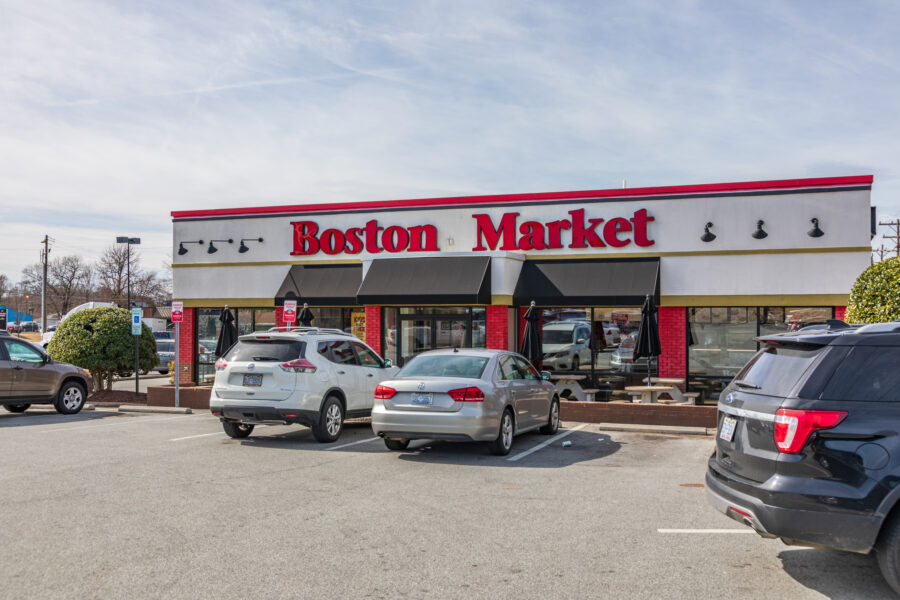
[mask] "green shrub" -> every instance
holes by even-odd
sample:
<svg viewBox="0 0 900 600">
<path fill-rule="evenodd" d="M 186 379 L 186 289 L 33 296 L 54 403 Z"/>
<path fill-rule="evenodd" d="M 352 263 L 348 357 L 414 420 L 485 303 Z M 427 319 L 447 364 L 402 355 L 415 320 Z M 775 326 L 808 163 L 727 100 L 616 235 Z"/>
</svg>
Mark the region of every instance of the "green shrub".
<svg viewBox="0 0 900 600">
<path fill-rule="evenodd" d="M 851 291 L 846 318 L 849 323 L 872 323 L 896 320 L 900 319 L 900 258 L 894 257 L 872 265 L 863 272 L 856 281 Z"/>
<path fill-rule="evenodd" d="M 120 373 L 132 373 L 134 369 L 134 337 L 131 333 L 131 311 L 114 307 L 99 307 L 82 310 L 69 317 L 59 325 L 47 348 L 48 353 L 53 359 L 73 364 L 91 372 L 96 390 L 111 389 L 113 375 Z M 155 340 L 150 329 L 143 324 L 139 344 L 139 367 L 147 373 L 159 363 Z"/>
</svg>

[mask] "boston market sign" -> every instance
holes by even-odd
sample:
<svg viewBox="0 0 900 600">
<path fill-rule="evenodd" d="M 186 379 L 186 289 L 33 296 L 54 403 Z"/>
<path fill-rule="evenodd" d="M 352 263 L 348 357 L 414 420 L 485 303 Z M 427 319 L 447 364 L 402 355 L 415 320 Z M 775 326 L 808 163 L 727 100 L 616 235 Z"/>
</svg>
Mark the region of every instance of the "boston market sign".
<svg viewBox="0 0 900 600">
<path fill-rule="evenodd" d="M 488 214 L 474 214 L 477 244 L 472 251 L 502 250 L 506 251 L 560 249 L 565 247 L 576 249 L 612 247 L 621 248 L 633 243 L 641 247 L 653 246 L 655 242 L 648 235 L 648 224 L 654 220 L 645 209 L 636 210 L 630 218 L 618 217 L 607 220 L 600 218 L 586 218 L 584 209 L 568 210 L 569 218 L 545 222 L 531 221 L 518 222 L 520 213 L 514 212 L 504 213 L 496 224 Z M 397 226 L 381 227 L 376 219 L 371 219 L 361 227 L 352 227 L 343 231 L 331 228 L 319 232 L 318 223 L 311 221 L 291 221 L 293 229 L 293 248 L 291 255 L 299 256 L 316 254 L 320 251 L 328 255 L 369 253 L 436 252 L 440 250 L 437 245 L 438 233 L 435 225 Z"/>
</svg>

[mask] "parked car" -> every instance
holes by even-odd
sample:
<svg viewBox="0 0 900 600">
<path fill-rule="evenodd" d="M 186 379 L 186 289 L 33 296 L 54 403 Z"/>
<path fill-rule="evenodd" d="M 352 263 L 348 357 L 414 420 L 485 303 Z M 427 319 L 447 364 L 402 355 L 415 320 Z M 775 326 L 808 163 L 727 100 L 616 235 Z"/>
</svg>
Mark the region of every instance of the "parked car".
<svg viewBox="0 0 900 600">
<path fill-rule="evenodd" d="M 543 354 L 542 367 L 549 370 L 570 370 L 577 371 L 583 363 L 589 365 L 591 360 L 590 337 L 590 323 L 582 321 L 561 321 L 544 325 L 542 329 L 542 350 Z"/>
<path fill-rule="evenodd" d="M 28 321 L 22 323 L 18 329 L 18 333 L 31 332 L 41 332 L 40 325 L 36 322 L 32 321 Z"/>
<path fill-rule="evenodd" d="M 174 331 L 170 330 L 166 330 L 164 331 L 154 331 L 152 332 L 155 339 L 159 340 L 162 339 L 174 339 Z"/>
<path fill-rule="evenodd" d="M 40 345 L 45 349 L 46 349 L 56 330 L 58 326 L 53 324 L 52 326 L 48 326 L 46 331 L 42 333 Z"/>
<path fill-rule="evenodd" d="M 874 549 L 884 577 L 895 591 L 900 591 L 900 461 L 900 321 L 855 328 L 833 321 L 827 329 L 818 328 L 757 338 L 764 346 L 723 391 L 718 407 L 717 448 L 707 463 L 706 488 L 713 506 L 728 516 L 752 528 L 765 537 L 779 537 L 787 544 L 812 545 L 866 554 Z"/>
<path fill-rule="evenodd" d="M 18 333 L 20 329 L 20 325 L 17 322 L 13 321 L 7 323 L 7 332 L 12 333 Z"/>
<path fill-rule="evenodd" d="M 89 308 L 106 307 L 117 306 L 113 303 L 91 301 L 84 303 L 73 308 L 60 318 L 59 323 L 61 323 L 70 316 L 76 313 Z M 48 327 L 48 331 L 42 334 L 41 345 L 46 349 L 56 330 L 56 327 Z"/>
<path fill-rule="evenodd" d="M 210 400 L 210 411 L 219 417 L 227 434 L 234 438 L 246 438 L 258 423 L 300 424 L 311 427 L 315 438 L 321 442 L 333 442 L 340 436 L 345 419 L 370 416 L 376 385 L 398 372 L 389 361 L 382 358 L 358 338 L 336 329 L 309 328 L 304 330 L 257 332 L 239 337 L 238 343 L 215 363 L 216 373 Z"/>
<path fill-rule="evenodd" d="M 73 365 L 56 361 L 51 358 L 39 347 L 24 340 L 12 337 L 7 332 L 0 336 L 0 389 L 8 390 L 7 394 L 0 394 L 0 402 L 7 411 L 17 413 L 25 412 L 32 404 L 52 404 L 60 414 L 75 414 L 81 410 L 88 395 L 92 390 L 92 380 L 88 372 Z"/>
<path fill-rule="evenodd" d="M 375 403 L 372 409 L 372 428 L 390 450 L 404 450 L 412 439 L 489 442 L 492 454 L 507 455 L 511 449 L 514 435 L 537 429 L 546 434 L 556 433 L 559 425 L 559 399 L 554 385 L 545 380 L 523 356 L 505 351 L 473 349 L 433 350 L 420 354 L 407 363 L 394 378 L 385 381 L 375 389 Z"/>
<path fill-rule="evenodd" d="M 164 375 L 169 374 L 169 364 L 175 360 L 175 344 L 174 340 L 164 339 L 157 339 L 156 341 L 157 353 L 159 357 L 159 364 L 153 369 Z"/>
</svg>

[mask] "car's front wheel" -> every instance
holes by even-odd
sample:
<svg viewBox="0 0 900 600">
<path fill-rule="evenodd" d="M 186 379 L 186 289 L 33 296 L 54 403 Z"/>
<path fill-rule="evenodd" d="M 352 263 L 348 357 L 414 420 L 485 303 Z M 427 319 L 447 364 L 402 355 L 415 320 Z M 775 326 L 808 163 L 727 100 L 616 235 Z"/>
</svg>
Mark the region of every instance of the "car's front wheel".
<svg viewBox="0 0 900 600">
<path fill-rule="evenodd" d="M 62 414 L 76 414 L 83 408 L 86 398 L 86 390 L 83 385 L 73 381 L 70 381 L 63 384 L 58 394 L 54 405 L 57 411 Z"/>
<path fill-rule="evenodd" d="M 316 422 L 312 428 L 315 439 L 322 443 L 328 443 L 333 442 L 339 438 L 343 428 L 344 416 L 343 406 L 338 398 L 334 396 L 329 396 L 324 402 Z"/>
<path fill-rule="evenodd" d="M 514 431 L 512 412 L 508 409 L 503 413 L 497 438 L 491 443 L 489 447 L 491 454 L 503 456 L 509 454 L 511 449 Z"/>
<path fill-rule="evenodd" d="M 252 432 L 255 425 L 224 421 L 223 424 L 223 429 L 228 436 L 235 439 L 240 439 L 247 438 Z"/>
<path fill-rule="evenodd" d="M 32 404 L 11 404 L 9 405 L 5 405 L 4 407 L 8 412 L 17 413 L 22 413 L 26 411 Z"/>
<path fill-rule="evenodd" d="M 896 593 L 900 594 L 900 514 L 894 514 L 883 527 L 876 545 L 876 556 L 882 574 L 885 580 Z"/>
<path fill-rule="evenodd" d="M 405 450 L 409 446 L 410 440 L 406 439 L 398 439 L 384 438 L 384 442 L 386 446 L 389 450 L 396 451 L 400 451 Z"/>
<path fill-rule="evenodd" d="M 540 433 L 547 435 L 552 435 L 558 432 L 559 422 L 560 406 L 558 398 L 554 397 L 551 402 L 551 404 L 548 419 L 548 423 L 540 428 Z"/>
</svg>

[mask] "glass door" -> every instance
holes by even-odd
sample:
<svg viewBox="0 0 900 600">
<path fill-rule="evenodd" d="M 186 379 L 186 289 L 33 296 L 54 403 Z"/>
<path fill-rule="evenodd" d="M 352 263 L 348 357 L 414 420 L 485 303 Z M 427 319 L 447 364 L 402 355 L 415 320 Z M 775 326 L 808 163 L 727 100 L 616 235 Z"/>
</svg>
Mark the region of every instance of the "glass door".
<svg viewBox="0 0 900 600">
<path fill-rule="evenodd" d="M 400 365 L 404 364 L 415 355 L 428 350 L 434 349 L 432 322 L 432 319 L 419 319 L 411 320 L 401 319 L 400 346 Z"/>
</svg>

